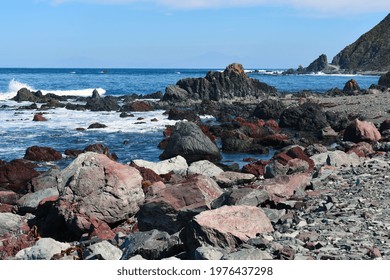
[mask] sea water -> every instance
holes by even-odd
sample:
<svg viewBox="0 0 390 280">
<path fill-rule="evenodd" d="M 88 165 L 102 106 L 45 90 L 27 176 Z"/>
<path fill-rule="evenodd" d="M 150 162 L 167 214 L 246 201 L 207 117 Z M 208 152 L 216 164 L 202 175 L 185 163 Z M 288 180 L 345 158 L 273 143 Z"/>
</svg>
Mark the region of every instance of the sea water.
<svg viewBox="0 0 390 280">
<path fill-rule="evenodd" d="M 62 108 L 44 111 L 47 122 L 32 122 L 35 110 L 19 110 L 20 106 L 29 105 L 29 102 L 17 103 L 8 99 L 15 96 L 19 89 L 25 87 L 31 90 L 40 90 L 44 93 L 53 93 L 61 95 L 91 96 L 93 90 L 97 89 L 100 94 L 107 95 L 149 94 L 158 91 L 164 92 L 166 86 L 176 83 L 179 79 L 203 77 L 210 71 L 221 71 L 221 69 L 21 69 L 11 68 L 9 69 L 0 69 L 0 159 L 8 161 L 23 157 L 27 148 L 34 145 L 51 147 L 63 153 L 68 149 L 83 149 L 87 146 L 96 143 L 102 143 L 109 147 L 111 152 L 117 153 L 120 162 L 128 162 L 134 159 L 143 159 L 153 161 L 159 161 L 158 156 L 163 152 L 156 147 L 163 138 L 162 133 L 166 125 L 174 125 L 176 121 L 168 120 L 163 111 L 145 112 L 134 112 L 135 117 L 125 118 L 120 118 L 117 112 L 72 111 Z M 362 89 L 378 82 L 379 77 L 375 76 L 312 74 L 314 75 L 281 75 L 281 69 L 271 70 L 246 71 L 249 76 L 276 87 L 280 92 L 298 92 L 304 90 L 311 90 L 317 92 L 322 92 L 337 87 L 342 89 L 345 83 L 352 78 L 356 80 Z M 237 154 L 223 154 L 224 163 L 236 162 L 242 165 L 242 159 L 249 155 Z M 108 125 L 105 129 L 86 129 L 89 125 L 95 122 L 99 122 Z M 56 163 L 63 167 L 70 162 L 69 158 Z M 253 155 L 259 159 L 270 158 L 271 155 Z M 211 119 L 211 116 L 202 116 L 205 121 Z M 85 128 L 82 132 L 76 128 Z"/>
</svg>

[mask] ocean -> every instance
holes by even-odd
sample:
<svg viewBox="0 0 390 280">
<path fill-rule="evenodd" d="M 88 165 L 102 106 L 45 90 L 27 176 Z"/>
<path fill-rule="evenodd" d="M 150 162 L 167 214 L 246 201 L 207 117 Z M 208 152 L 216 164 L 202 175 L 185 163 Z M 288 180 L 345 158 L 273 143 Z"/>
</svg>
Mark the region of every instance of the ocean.
<svg viewBox="0 0 390 280">
<path fill-rule="evenodd" d="M 31 104 L 27 102 L 17 103 L 8 99 L 14 97 L 19 89 L 25 87 L 35 91 L 40 89 L 44 94 L 53 93 L 60 95 L 90 96 L 95 88 L 102 95 L 150 94 L 159 91 L 164 92 L 166 86 L 177 83 L 178 79 L 204 77 L 209 70 L 220 71 L 224 69 L 70 69 L 0 68 L 0 159 L 7 161 L 23 157 L 27 148 L 34 145 L 51 147 L 63 153 L 67 149 L 83 149 L 90 144 L 102 143 L 109 147 L 111 152 L 117 153 L 120 162 L 127 163 L 134 159 L 143 159 L 157 162 L 162 151 L 157 148 L 158 143 L 163 139 L 162 133 L 166 125 L 173 125 L 176 121 L 168 120 L 163 111 L 145 112 L 134 112 L 135 118 L 120 118 L 117 112 L 70 111 L 62 108 L 45 111 L 45 117 L 50 121 L 46 122 L 32 122 L 33 116 L 37 111 L 17 109 L 21 106 Z M 314 75 L 279 75 L 284 69 L 270 69 L 260 70 L 246 70 L 249 76 L 276 87 L 279 92 L 289 92 L 293 93 L 305 90 L 323 92 L 336 87 L 342 89 L 349 79 L 355 79 L 363 90 L 378 82 L 379 76 L 312 74 Z M 224 154 L 222 161 L 227 164 L 236 162 L 242 165 L 242 159 L 249 155 L 237 154 Z M 95 129 L 80 131 L 75 129 L 80 128 L 86 128 L 94 122 L 105 123 L 108 127 L 104 129 Z M 54 164 L 64 167 L 69 163 L 70 159 L 65 159 Z M 272 155 L 255 155 L 260 159 L 268 158 Z M 211 116 L 202 116 L 206 121 Z M 42 168 L 48 168 L 46 162 Z M 151 122 L 155 117 L 158 121 Z M 143 118 L 141 123 L 137 118 Z"/>
</svg>

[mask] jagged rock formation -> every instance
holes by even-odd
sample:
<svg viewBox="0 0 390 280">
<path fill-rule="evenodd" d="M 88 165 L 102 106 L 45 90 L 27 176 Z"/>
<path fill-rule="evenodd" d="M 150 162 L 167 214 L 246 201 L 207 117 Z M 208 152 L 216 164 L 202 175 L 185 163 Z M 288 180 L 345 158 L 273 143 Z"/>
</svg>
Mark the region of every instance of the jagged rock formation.
<svg viewBox="0 0 390 280">
<path fill-rule="evenodd" d="M 390 71 L 380 77 L 379 82 L 378 80 L 378 85 L 385 87 L 390 88 Z"/>
<path fill-rule="evenodd" d="M 328 68 L 328 63 L 327 56 L 324 54 L 322 54 L 308 66 L 305 70 L 307 72 L 319 72 L 324 70 Z"/>
<path fill-rule="evenodd" d="M 230 100 L 236 98 L 246 98 L 250 97 L 254 98 L 265 97 L 266 94 L 272 93 L 276 93 L 276 88 L 275 88 L 250 77 L 246 74 L 242 65 L 237 63 L 232 63 L 222 72 L 216 72 L 212 71 L 208 72 L 205 78 L 190 78 L 179 80 L 175 86 L 167 86 L 163 101 L 185 101 L 189 99 L 194 100 L 208 100 L 219 101 L 225 99 Z"/>
<path fill-rule="evenodd" d="M 359 71 L 372 71 L 385 72 L 390 71 L 390 13 L 386 18 L 368 32 L 364 34 L 356 41 L 352 44 L 346 47 L 332 59 L 332 64 L 340 66 L 340 68 L 350 72 Z"/>
</svg>

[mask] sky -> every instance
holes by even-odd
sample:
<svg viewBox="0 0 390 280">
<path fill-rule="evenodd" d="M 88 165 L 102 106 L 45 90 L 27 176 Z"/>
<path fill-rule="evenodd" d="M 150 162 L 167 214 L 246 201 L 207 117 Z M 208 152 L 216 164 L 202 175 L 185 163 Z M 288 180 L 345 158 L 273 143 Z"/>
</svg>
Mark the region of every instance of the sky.
<svg viewBox="0 0 390 280">
<path fill-rule="evenodd" d="M 0 5 L 0 67 L 26 67 L 95 68 L 221 68 L 233 62 L 242 63 L 245 68 L 263 69 L 268 68 L 296 68 L 300 65 L 306 66 L 323 53 L 327 55 L 329 62 L 339 52 L 377 24 L 390 12 L 390 0 L 230 0 L 18 0 L 1 0 Z"/>
</svg>

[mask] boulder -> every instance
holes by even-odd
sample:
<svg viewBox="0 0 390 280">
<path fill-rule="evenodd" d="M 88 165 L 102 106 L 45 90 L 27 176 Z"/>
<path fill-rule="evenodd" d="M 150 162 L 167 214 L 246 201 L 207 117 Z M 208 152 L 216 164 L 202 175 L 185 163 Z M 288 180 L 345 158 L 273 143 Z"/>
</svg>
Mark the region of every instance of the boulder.
<svg viewBox="0 0 390 280">
<path fill-rule="evenodd" d="M 182 251 L 182 243 L 177 235 L 169 235 L 167 232 L 155 230 L 149 230 L 151 231 L 133 233 L 129 235 L 125 238 L 124 243 L 120 246 L 123 251 L 122 260 L 128 260 L 133 257 L 137 255 L 141 256 L 145 259 L 154 260 L 171 257 Z"/>
<path fill-rule="evenodd" d="M 195 111 L 191 110 L 184 110 L 173 108 L 174 109 L 170 109 L 168 113 L 168 119 L 173 120 L 185 120 L 193 122 L 200 123 L 201 119 L 200 118 L 196 113 Z"/>
<path fill-rule="evenodd" d="M 190 252 L 193 252 L 197 247 L 210 245 L 217 248 L 223 248 L 231 252 L 241 244 L 248 241 L 250 238 L 254 238 L 259 234 L 273 232 L 273 228 L 271 223 L 261 208 L 250 206 L 224 206 L 214 210 L 205 211 L 194 217 L 192 222 L 187 231 L 187 235 L 186 244 L 189 248 Z"/>
<path fill-rule="evenodd" d="M 109 148 L 105 146 L 106 145 L 99 143 L 95 143 L 97 144 L 93 144 L 86 147 L 84 149 L 82 152 L 93 152 L 105 155 L 112 160 L 116 161 L 118 159 L 115 153 L 110 153 L 110 152 Z"/>
<path fill-rule="evenodd" d="M 86 102 L 85 108 L 92 111 L 118 111 L 120 108 L 119 104 L 118 106 L 117 98 L 113 96 L 106 96 L 103 98 L 99 97 L 101 96 L 93 95 L 92 98 L 88 99 L 87 104 Z"/>
<path fill-rule="evenodd" d="M 224 172 L 223 170 L 211 162 L 206 160 L 203 160 L 194 162 L 189 166 L 188 171 L 188 175 L 200 174 L 209 177 L 214 177 Z"/>
<path fill-rule="evenodd" d="M 311 131 L 315 132 L 320 130 L 325 127 L 329 126 L 326 115 L 318 104 L 312 103 L 307 102 L 299 106 L 293 107 L 288 108 L 281 113 L 279 126 L 287 128 L 293 128 L 302 131 Z"/>
<path fill-rule="evenodd" d="M 212 201 L 220 196 L 223 192 L 213 180 L 202 175 L 197 175 L 190 178 L 184 182 L 163 188 L 158 191 L 152 197 L 147 197 L 144 204 L 138 214 L 138 221 L 140 230 L 144 231 L 154 229 L 166 231 L 169 233 L 175 233 L 185 226 L 191 218 L 202 211 L 210 209 Z"/>
<path fill-rule="evenodd" d="M 223 260 L 243 260 L 241 261 L 250 260 L 272 260 L 273 258 L 271 254 L 269 253 L 260 249 L 254 248 L 249 248 L 245 249 L 242 249 L 225 255 L 222 259 Z"/>
<path fill-rule="evenodd" d="M 118 163 L 111 160 L 105 155 L 89 152 L 81 155 L 62 171 L 62 178 L 59 187 L 59 198 L 57 209 L 59 215 L 63 217 L 70 230 L 76 236 L 80 236 L 91 228 L 91 218 L 95 218 L 110 224 L 116 223 L 124 220 L 137 213 L 144 200 L 144 194 L 141 186 L 142 178 L 139 172 L 135 168 Z"/>
<path fill-rule="evenodd" d="M 15 255 L 15 259 L 20 260 L 50 260 L 54 255 L 59 254 L 64 250 L 70 248 L 70 244 L 66 243 L 62 243 L 55 240 L 51 238 L 42 238 L 37 241 L 34 246 L 26 248 L 20 251 Z"/>
<path fill-rule="evenodd" d="M 361 121 L 357 119 L 355 119 L 345 130 L 343 136 L 343 140 L 345 141 L 349 141 L 357 143 L 363 141 L 370 142 L 377 141 L 381 139 L 381 135 L 380 133 L 373 123 L 365 121 Z"/>
<path fill-rule="evenodd" d="M 31 192 L 37 192 L 37 191 L 46 189 L 51 188 L 57 188 L 61 177 L 61 171 L 59 167 L 57 166 L 52 167 L 52 168 L 36 177 L 32 178 L 30 182 L 28 183 L 28 187 Z"/>
<path fill-rule="evenodd" d="M 386 131 L 390 130 L 390 119 L 387 119 L 383 121 L 380 125 L 380 132 L 382 133 Z"/>
<path fill-rule="evenodd" d="M 57 188 L 47 188 L 45 189 L 39 190 L 33 193 L 29 193 L 20 198 L 17 203 L 20 212 L 34 212 L 37 208 L 39 204 L 43 199 L 54 196 L 58 196 L 58 192 Z"/>
<path fill-rule="evenodd" d="M 388 88 L 390 88 L 390 71 L 380 77 L 379 82 L 378 80 L 378 85 Z"/>
<path fill-rule="evenodd" d="M 202 131 L 195 123 L 189 122 L 178 122 L 175 126 L 174 130 L 166 148 L 160 156 L 162 160 L 171 158 L 179 155 L 184 157 L 188 162 L 192 162 L 205 159 L 212 161 L 219 161 L 222 157 L 220 152 L 218 148 Z"/>
<path fill-rule="evenodd" d="M 316 167 L 322 166 L 325 165 L 329 165 L 335 167 L 340 167 L 344 166 L 348 167 L 352 166 L 356 166 L 360 164 L 360 160 L 358 155 L 354 153 L 348 154 L 342 151 L 329 151 L 329 152 L 317 154 L 311 157 L 310 157 L 313 161 Z"/>
<path fill-rule="evenodd" d="M 359 142 L 350 149 L 348 150 L 347 154 L 353 153 L 357 154 L 360 157 L 367 157 L 374 154 L 375 152 L 371 144 L 370 144 L 366 142 Z"/>
<path fill-rule="evenodd" d="M 194 253 L 194 259 L 197 260 L 221 260 L 224 255 L 225 253 L 226 255 L 226 251 L 220 248 L 217 248 L 209 246 L 203 246 L 196 248 L 196 249 Z"/>
<path fill-rule="evenodd" d="M 107 126 L 107 125 L 99 123 L 94 123 L 90 125 L 89 125 L 87 129 L 97 129 L 106 128 Z"/>
<path fill-rule="evenodd" d="M 328 60 L 326 55 L 324 54 L 322 54 L 307 67 L 304 69 L 306 73 L 313 73 L 320 72 L 326 70 L 328 70 L 329 65 L 328 64 Z"/>
<path fill-rule="evenodd" d="M 84 250 L 83 255 L 84 259 L 89 260 L 97 259 L 102 260 L 120 260 L 122 253 L 121 249 L 115 246 L 111 243 L 105 240 L 104 241 L 93 244 L 89 246 Z"/>
<path fill-rule="evenodd" d="M 15 192 L 11 191 L 1 191 L 0 189 L 0 205 L 3 204 L 15 205 L 18 199 L 18 195 Z"/>
<path fill-rule="evenodd" d="M 276 93 L 276 89 L 255 79 L 250 78 L 245 72 L 243 66 L 237 63 L 234 63 L 226 67 L 227 68 L 222 72 L 217 72 L 211 71 L 207 73 L 206 77 L 202 78 L 188 78 L 180 80 L 177 82 L 176 86 L 167 87 L 163 100 L 166 101 L 188 101 L 188 99 L 197 100 L 209 100 L 218 101 L 226 99 L 243 98 L 256 98 L 263 97 L 269 93 Z"/>
<path fill-rule="evenodd" d="M 242 167 L 242 172 L 252 174 L 258 178 L 260 177 L 260 178 L 264 176 L 265 172 L 265 166 L 270 162 L 261 160 L 251 163 L 247 164 Z"/>
<path fill-rule="evenodd" d="M 349 93 L 357 91 L 360 91 L 360 87 L 356 81 L 357 80 L 352 79 L 348 81 L 347 81 L 343 89 L 343 92 Z"/>
<path fill-rule="evenodd" d="M 26 193 L 28 190 L 27 186 L 29 181 L 33 178 L 38 176 L 40 173 L 35 170 L 36 165 L 30 162 L 20 159 L 16 159 L 8 163 L 4 162 L 0 163 L 0 187 L 7 190 L 11 190 L 17 193 Z"/>
<path fill-rule="evenodd" d="M 226 171 L 214 177 L 215 181 L 219 184 L 218 185 L 224 188 L 233 187 L 231 186 L 247 184 L 253 182 L 256 178 L 253 174 L 239 173 L 241 172 Z"/>
<path fill-rule="evenodd" d="M 253 116 L 258 118 L 267 120 L 270 119 L 279 119 L 279 118 L 281 114 L 286 108 L 286 107 L 281 101 L 273 99 L 266 99 L 258 104 L 255 109 L 253 113 Z"/>
<path fill-rule="evenodd" d="M 188 167 L 188 165 L 185 159 L 181 156 L 177 156 L 169 159 L 158 162 L 152 162 L 144 160 L 134 160 L 131 162 L 139 167 L 147 168 L 150 169 L 159 175 L 167 174 L 171 172 L 183 175 L 186 175 Z"/>
<path fill-rule="evenodd" d="M 269 194 L 267 191 L 248 188 L 243 187 L 243 188 L 234 189 L 230 192 L 228 197 L 227 198 L 227 205 L 237 205 L 256 206 L 260 206 L 261 204 L 269 199 Z"/>
<path fill-rule="evenodd" d="M 40 122 L 44 121 L 48 121 L 47 118 L 46 119 L 43 115 L 43 113 L 38 113 L 34 115 L 33 120 L 33 121 Z"/>
<path fill-rule="evenodd" d="M 27 149 L 25 153 L 24 159 L 34 161 L 46 162 L 53 161 L 57 161 L 61 159 L 62 159 L 62 154 L 54 149 L 49 147 L 45 147 L 34 146 L 27 148 Z"/>
<path fill-rule="evenodd" d="M 300 173 L 298 174 L 281 176 L 279 177 L 264 180 L 263 185 L 261 188 L 268 192 L 270 196 L 270 199 L 278 203 L 279 202 L 285 201 L 291 197 L 295 194 L 302 194 L 307 186 L 309 186 L 311 176 L 305 173 Z"/>
<path fill-rule="evenodd" d="M 22 216 L 16 214 L 10 213 L 0 213 L 0 236 L 2 236 L 6 234 L 11 234 L 18 233 L 25 224 L 25 218 Z"/>
<path fill-rule="evenodd" d="M 134 102 L 126 104 L 122 106 L 122 111 L 143 112 L 152 111 L 155 109 L 147 102 L 143 101 L 134 101 Z"/>
</svg>

